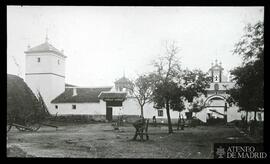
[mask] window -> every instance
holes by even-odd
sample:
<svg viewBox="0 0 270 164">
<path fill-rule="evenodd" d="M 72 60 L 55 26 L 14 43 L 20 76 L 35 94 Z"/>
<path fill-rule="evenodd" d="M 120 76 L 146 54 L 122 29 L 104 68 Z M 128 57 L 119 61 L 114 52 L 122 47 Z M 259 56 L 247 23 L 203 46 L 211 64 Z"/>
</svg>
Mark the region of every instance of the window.
<svg viewBox="0 0 270 164">
<path fill-rule="evenodd" d="M 60 65 L 60 60 L 56 61 L 58 62 L 58 65 Z"/>
<path fill-rule="evenodd" d="M 55 105 L 55 109 L 58 109 L 58 105 Z"/>
<path fill-rule="evenodd" d="M 158 110 L 158 116 L 163 116 L 163 110 Z"/>
<path fill-rule="evenodd" d="M 74 109 L 76 109 L 76 105 L 72 105 L 72 109 L 76 110 Z"/>
<path fill-rule="evenodd" d="M 40 62 L 41 60 L 39 56 L 37 59 L 37 62 Z"/>
</svg>

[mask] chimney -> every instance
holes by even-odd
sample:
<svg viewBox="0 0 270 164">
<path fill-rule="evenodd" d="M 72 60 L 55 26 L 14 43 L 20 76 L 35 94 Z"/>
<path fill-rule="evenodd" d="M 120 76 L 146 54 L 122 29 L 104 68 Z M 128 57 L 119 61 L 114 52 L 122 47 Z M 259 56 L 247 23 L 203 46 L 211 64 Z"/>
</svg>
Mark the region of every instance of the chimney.
<svg viewBox="0 0 270 164">
<path fill-rule="evenodd" d="M 73 88 L 73 95 L 71 96 L 76 96 L 77 94 L 77 88 Z"/>
</svg>

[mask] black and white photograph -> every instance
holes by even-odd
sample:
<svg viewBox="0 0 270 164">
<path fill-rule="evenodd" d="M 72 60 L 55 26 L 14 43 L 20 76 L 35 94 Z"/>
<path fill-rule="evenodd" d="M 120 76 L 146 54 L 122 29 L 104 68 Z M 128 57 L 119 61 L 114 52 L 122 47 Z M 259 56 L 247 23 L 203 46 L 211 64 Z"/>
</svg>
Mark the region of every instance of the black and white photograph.
<svg viewBox="0 0 270 164">
<path fill-rule="evenodd" d="M 6 59 L 7 65 L 7 111 L 6 154 L 7 158 L 59 158 L 152 159 L 265 159 L 270 154 L 264 150 L 264 22 L 265 6 L 56 6 L 6 5 L 7 37 Z"/>
</svg>

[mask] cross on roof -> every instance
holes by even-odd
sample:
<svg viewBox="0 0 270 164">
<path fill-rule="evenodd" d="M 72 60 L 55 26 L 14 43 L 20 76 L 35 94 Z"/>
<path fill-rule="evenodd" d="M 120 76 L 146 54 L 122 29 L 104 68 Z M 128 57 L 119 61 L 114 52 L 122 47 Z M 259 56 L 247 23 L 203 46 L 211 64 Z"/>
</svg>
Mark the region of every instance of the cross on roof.
<svg viewBox="0 0 270 164">
<path fill-rule="evenodd" d="M 48 40 L 48 29 L 46 29 L 46 35 L 45 42 L 48 42 L 49 38 Z"/>
</svg>

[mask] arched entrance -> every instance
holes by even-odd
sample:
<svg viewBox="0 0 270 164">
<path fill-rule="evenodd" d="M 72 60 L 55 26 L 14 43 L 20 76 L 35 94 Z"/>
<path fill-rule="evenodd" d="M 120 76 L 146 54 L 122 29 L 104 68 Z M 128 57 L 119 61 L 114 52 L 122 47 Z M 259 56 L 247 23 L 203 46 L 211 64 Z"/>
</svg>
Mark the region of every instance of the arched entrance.
<svg viewBox="0 0 270 164">
<path fill-rule="evenodd" d="M 227 121 L 227 104 L 226 99 L 224 96 L 220 95 L 214 95 L 210 96 L 205 100 L 204 105 L 206 112 L 207 116 L 206 118 L 206 122 L 210 124 L 221 123 L 226 123 Z"/>
</svg>

